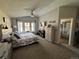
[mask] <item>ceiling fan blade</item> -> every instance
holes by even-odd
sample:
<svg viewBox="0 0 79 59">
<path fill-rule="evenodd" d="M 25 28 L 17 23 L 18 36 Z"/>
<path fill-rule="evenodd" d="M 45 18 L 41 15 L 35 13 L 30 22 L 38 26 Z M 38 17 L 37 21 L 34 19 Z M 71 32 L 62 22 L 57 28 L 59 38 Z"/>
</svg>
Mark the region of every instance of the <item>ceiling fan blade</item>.
<svg viewBox="0 0 79 59">
<path fill-rule="evenodd" d="M 30 15 L 33 17 L 39 17 L 35 15 L 34 14 L 35 9 L 36 11 L 36 7 L 34 8 L 25 8 L 26 12 L 27 10 L 30 11 Z"/>
</svg>

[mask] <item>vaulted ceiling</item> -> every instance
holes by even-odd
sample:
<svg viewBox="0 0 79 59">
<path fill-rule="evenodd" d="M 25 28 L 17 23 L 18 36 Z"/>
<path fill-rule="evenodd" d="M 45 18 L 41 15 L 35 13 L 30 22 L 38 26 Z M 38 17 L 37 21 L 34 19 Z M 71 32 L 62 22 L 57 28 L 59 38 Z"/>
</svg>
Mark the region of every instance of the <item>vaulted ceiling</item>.
<svg viewBox="0 0 79 59">
<path fill-rule="evenodd" d="M 27 8 L 32 8 L 30 9 L 35 8 L 36 9 L 43 8 L 48 5 L 55 0 L 0 0 L 0 9 L 1 9 L 5 12 L 10 16 L 14 17 L 19 16 L 24 16 L 29 14 L 28 10 L 24 10 Z"/>
<path fill-rule="evenodd" d="M 36 9 L 34 13 L 37 15 L 41 15 L 44 14 L 49 11 L 60 6 L 67 5 L 75 5 L 79 6 L 79 0 L 0 0 L 0 10 L 1 10 L 9 15 L 10 17 L 14 17 L 25 16 L 29 15 L 29 11 L 24 9 L 31 8 L 29 9 L 35 8 Z"/>
</svg>

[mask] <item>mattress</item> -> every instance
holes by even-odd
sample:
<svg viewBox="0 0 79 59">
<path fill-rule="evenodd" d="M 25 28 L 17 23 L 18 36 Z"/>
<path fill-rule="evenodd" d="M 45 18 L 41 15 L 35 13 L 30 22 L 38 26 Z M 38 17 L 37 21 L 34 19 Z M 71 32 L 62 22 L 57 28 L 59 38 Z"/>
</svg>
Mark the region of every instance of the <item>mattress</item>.
<svg viewBox="0 0 79 59">
<path fill-rule="evenodd" d="M 37 42 L 37 36 L 35 34 L 31 33 L 27 32 L 29 33 L 23 33 L 19 34 L 19 35 L 21 39 L 15 39 L 13 45 L 14 49 L 16 47 L 27 45 Z"/>
<path fill-rule="evenodd" d="M 29 33 L 21 33 L 20 36 L 21 39 L 27 39 L 36 38 L 37 36 L 32 33 L 28 32 Z"/>
<path fill-rule="evenodd" d="M 36 42 L 37 40 L 37 36 L 32 33 L 31 33 L 27 32 L 29 33 L 24 33 L 20 34 L 21 39 L 18 40 L 19 42 L 24 43 L 24 41 L 27 45 L 28 44 L 32 42 Z"/>
</svg>

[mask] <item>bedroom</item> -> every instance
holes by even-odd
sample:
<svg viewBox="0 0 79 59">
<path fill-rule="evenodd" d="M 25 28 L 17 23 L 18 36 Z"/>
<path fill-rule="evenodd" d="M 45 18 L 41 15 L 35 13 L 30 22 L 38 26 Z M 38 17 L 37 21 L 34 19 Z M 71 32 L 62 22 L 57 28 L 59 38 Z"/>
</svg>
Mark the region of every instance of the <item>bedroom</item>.
<svg viewBox="0 0 79 59">
<path fill-rule="evenodd" d="M 79 52 L 79 45 L 78 34 L 75 33 L 78 32 L 79 28 L 78 24 L 79 12 L 79 1 L 77 0 L 67 0 L 69 1 L 64 0 L 58 1 L 60 0 L 33 0 L 35 1 L 29 0 L 22 0 L 24 1 L 18 0 L 0 0 L 0 59 L 32 59 L 68 59 L 79 58 L 78 56 Z M 62 39 L 61 37 L 63 31 L 63 37 L 68 37 L 68 39 Z M 67 20 L 69 20 L 69 23 L 67 23 L 68 21 Z M 67 21 L 66 23 L 65 21 L 65 20 Z M 64 42 L 68 41 L 67 42 L 67 43 Z M 74 26 L 76 25 L 77 27 Z M 77 39 L 76 37 L 77 34 Z M 75 30 L 76 28 L 76 32 Z M 75 36 L 75 40 L 74 38 Z"/>
</svg>

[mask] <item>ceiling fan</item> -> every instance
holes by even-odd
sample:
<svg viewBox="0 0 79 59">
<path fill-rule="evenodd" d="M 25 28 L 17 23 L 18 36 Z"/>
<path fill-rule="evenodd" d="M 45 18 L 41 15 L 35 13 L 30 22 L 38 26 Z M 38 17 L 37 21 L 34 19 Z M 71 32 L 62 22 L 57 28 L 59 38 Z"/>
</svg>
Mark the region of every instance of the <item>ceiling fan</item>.
<svg viewBox="0 0 79 59">
<path fill-rule="evenodd" d="M 34 15 L 35 8 L 30 9 L 32 8 L 25 8 L 26 12 L 28 9 L 30 11 L 30 15 L 28 16 L 32 17 L 36 17 L 38 16 Z"/>
</svg>

